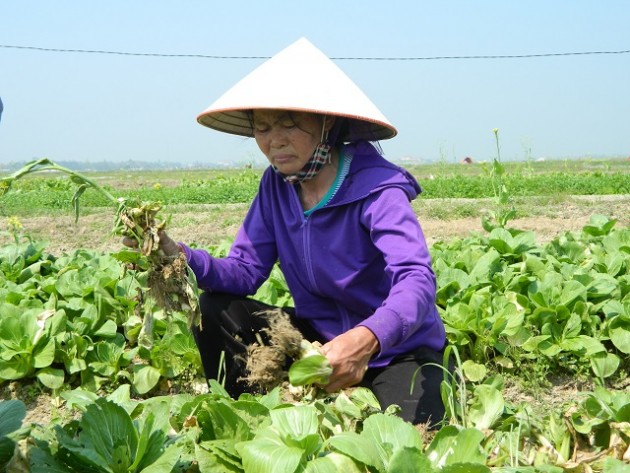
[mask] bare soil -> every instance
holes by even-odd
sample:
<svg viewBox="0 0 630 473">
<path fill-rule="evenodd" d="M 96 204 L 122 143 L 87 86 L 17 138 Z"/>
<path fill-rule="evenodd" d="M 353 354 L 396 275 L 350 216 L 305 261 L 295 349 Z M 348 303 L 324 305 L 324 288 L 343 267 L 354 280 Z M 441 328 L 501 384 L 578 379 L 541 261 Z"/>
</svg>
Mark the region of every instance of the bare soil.
<svg viewBox="0 0 630 473">
<path fill-rule="evenodd" d="M 539 243 L 544 243 L 567 231 L 579 231 L 593 214 L 601 214 L 618 220 L 617 227 L 630 226 L 630 195 L 612 195 L 608 196 L 591 196 L 565 197 L 543 201 L 537 200 L 519 205 L 516 218 L 510 222 L 509 227 L 535 232 Z M 24 232 L 36 240 L 47 241 L 47 251 L 55 255 L 72 252 L 82 248 L 90 248 L 99 251 L 119 251 L 122 247 L 120 238 L 111 234 L 113 215 L 110 211 L 101 210 L 81 217 L 75 224 L 74 216 L 39 216 L 20 218 Z M 176 240 L 201 247 L 213 246 L 234 237 L 248 209 L 248 204 L 226 204 L 222 205 L 198 205 L 164 209 L 163 214 L 172 216 L 166 227 L 170 236 Z M 492 207 L 489 201 L 466 199 L 429 199 L 414 201 L 414 207 L 428 244 L 431 245 L 438 241 L 447 241 L 456 237 L 462 238 L 473 233 L 484 233 L 480 216 Z M 467 216 L 457 216 L 462 213 L 473 215 Z M 0 244 L 5 243 L 0 235 Z"/>
</svg>

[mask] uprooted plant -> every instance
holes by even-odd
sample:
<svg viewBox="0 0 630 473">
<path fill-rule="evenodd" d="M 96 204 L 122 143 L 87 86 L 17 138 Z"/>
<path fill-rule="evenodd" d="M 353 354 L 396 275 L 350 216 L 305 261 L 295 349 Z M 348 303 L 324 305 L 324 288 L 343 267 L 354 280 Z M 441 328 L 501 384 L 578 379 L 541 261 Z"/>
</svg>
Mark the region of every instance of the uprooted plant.
<svg viewBox="0 0 630 473">
<path fill-rule="evenodd" d="M 323 385 L 327 384 L 332 373 L 332 368 L 327 358 L 321 353 L 317 342 L 312 343 L 304 339 L 302 335 L 292 324 L 287 314 L 280 309 L 258 312 L 255 316 L 264 317 L 268 324 L 268 328 L 263 329 L 263 334 L 258 336 L 257 342 L 249 345 L 247 349 L 246 369 L 247 375 L 243 380 L 248 384 L 264 391 L 269 391 L 287 381 L 294 387 L 300 386 Z"/>
<path fill-rule="evenodd" d="M 187 312 L 189 326 L 199 326 L 201 318 L 198 303 L 198 294 L 196 280 L 188 265 L 184 254 L 180 253 L 176 256 L 167 255 L 160 248 L 160 240 L 166 221 L 157 219 L 157 215 L 162 206 L 160 202 L 143 202 L 138 199 L 116 198 L 105 189 L 84 175 L 57 164 L 47 158 L 43 158 L 29 163 L 11 175 L 0 179 L 0 198 L 9 191 L 14 181 L 34 173 L 46 171 L 55 171 L 68 175 L 77 188 L 71 200 L 75 213 L 75 220 L 79 218 L 79 206 L 80 198 L 85 191 L 90 188 L 98 192 L 116 208 L 112 233 L 132 239 L 137 247 L 138 251 L 122 251 L 114 255 L 124 263 L 133 264 L 140 274 L 146 275 L 148 290 L 146 297 L 153 299 L 166 315 L 175 311 Z M 144 326 L 142 344 L 151 346 L 152 341 L 152 310 L 146 310 L 143 319 Z M 139 294 L 140 304 L 145 300 L 145 295 Z"/>
</svg>

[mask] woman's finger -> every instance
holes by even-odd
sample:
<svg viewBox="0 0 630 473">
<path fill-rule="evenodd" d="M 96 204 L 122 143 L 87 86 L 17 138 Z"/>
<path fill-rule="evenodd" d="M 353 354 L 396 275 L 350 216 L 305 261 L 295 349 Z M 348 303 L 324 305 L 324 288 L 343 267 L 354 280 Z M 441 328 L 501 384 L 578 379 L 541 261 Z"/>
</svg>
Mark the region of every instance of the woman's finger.
<svg viewBox="0 0 630 473">
<path fill-rule="evenodd" d="M 125 235 L 122 239 L 122 244 L 125 246 L 132 248 L 138 248 L 138 242 L 133 238 L 126 236 Z"/>
</svg>

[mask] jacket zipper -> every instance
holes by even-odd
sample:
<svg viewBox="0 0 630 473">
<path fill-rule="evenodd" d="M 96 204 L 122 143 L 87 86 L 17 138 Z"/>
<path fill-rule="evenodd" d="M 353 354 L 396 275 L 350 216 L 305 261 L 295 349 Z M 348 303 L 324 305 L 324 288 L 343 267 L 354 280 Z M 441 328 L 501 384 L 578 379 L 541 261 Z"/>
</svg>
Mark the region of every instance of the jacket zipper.
<svg viewBox="0 0 630 473">
<path fill-rule="evenodd" d="M 314 276 L 313 269 L 311 254 L 310 241 L 310 218 L 305 218 L 302 225 L 303 239 L 303 245 L 304 263 L 309 282 L 314 291 L 319 293 L 318 285 Z"/>
<path fill-rule="evenodd" d="M 308 280 L 311 286 L 315 292 L 319 292 L 319 290 L 314 275 L 313 271 L 310 247 L 310 221 L 309 217 L 305 216 L 297 192 L 294 192 L 294 206 L 295 204 L 302 217 L 302 222 L 301 226 L 303 246 L 303 251 L 304 265 Z"/>
</svg>

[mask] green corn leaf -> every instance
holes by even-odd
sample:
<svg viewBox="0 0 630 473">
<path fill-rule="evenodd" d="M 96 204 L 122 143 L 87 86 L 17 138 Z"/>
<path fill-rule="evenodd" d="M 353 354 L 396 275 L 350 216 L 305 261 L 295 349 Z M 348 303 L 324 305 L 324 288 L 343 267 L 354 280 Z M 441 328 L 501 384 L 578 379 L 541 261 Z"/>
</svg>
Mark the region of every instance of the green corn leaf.
<svg viewBox="0 0 630 473">
<path fill-rule="evenodd" d="M 72 195 L 71 203 L 74 209 L 75 215 L 75 222 L 78 222 L 80 213 L 80 198 L 85 191 L 88 187 L 88 185 L 83 183 L 76 190 L 73 196 Z"/>
</svg>

